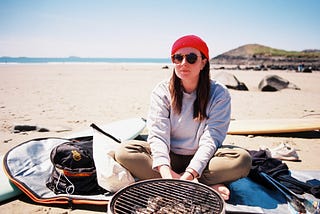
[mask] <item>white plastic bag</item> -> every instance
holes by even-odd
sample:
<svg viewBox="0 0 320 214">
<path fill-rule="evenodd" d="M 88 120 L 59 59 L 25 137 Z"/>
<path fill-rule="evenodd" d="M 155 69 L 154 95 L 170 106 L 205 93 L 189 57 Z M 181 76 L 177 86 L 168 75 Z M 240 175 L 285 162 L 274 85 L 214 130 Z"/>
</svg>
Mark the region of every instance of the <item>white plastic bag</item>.
<svg viewBox="0 0 320 214">
<path fill-rule="evenodd" d="M 103 188 L 111 192 L 115 192 L 124 187 L 134 182 L 135 181 L 133 177 L 128 170 L 123 167 L 117 162 L 114 159 L 115 150 L 119 147 L 120 144 L 114 140 L 94 129 L 93 130 L 93 156 L 96 168 L 97 178 L 98 184 Z"/>
</svg>

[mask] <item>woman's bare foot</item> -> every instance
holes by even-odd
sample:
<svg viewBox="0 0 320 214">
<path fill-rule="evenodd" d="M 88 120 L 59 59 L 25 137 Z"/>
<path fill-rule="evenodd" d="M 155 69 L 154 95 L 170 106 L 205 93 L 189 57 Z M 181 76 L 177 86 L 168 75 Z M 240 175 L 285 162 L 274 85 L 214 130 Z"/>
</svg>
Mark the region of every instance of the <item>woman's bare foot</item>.
<svg viewBox="0 0 320 214">
<path fill-rule="evenodd" d="M 225 185 L 221 184 L 215 184 L 217 185 L 212 185 L 211 188 L 212 188 L 218 192 L 219 192 L 222 197 L 224 200 L 228 200 L 230 195 L 230 191 Z"/>
</svg>

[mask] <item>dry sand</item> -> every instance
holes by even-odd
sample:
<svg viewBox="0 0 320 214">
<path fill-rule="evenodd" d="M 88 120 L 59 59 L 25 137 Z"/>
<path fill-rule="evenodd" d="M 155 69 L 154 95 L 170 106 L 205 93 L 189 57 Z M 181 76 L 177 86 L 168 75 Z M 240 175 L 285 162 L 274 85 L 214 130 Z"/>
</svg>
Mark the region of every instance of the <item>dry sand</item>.
<svg viewBox="0 0 320 214">
<path fill-rule="evenodd" d="M 4 154 L 13 147 L 28 140 L 41 137 L 62 137 L 78 130 L 88 128 L 91 123 L 102 124 L 131 117 L 146 117 L 149 105 L 149 97 L 152 89 L 161 80 L 167 78 L 171 75 L 172 69 L 162 69 L 163 64 L 109 64 L 105 63 L 87 64 L 0 64 L 0 154 Z M 232 119 L 294 118 L 311 117 L 320 117 L 320 73 L 297 73 L 290 71 L 250 71 L 230 70 L 239 80 L 247 85 L 250 91 L 240 91 L 230 90 L 232 101 Z M 224 144 L 235 144 L 251 150 L 258 150 L 260 146 L 272 148 L 282 143 L 287 143 L 297 149 L 301 162 L 286 162 L 291 170 L 320 170 L 319 160 L 320 144 L 319 137 L 314 138 L 287 136 L 248 136 L 228 135 Z M 106 212 L 106 207 L 84 206 L 78 206 L 72 210 L 65 206 L 45 206 L 34 203 L 24 195 L 0 205 L 0 213 L 83 213 Z M 276 74 L 298 85 L 302 90 L 287 89 L 276 92 L 260 92 L 257 87 L 261 79 L 270 74 Z M 12 129 L 14 125 L 35 125 L 49 129 L 52 131 L 42 133 L 34 131 L 13 134 Z M 56 132 L 71 128 L 72 131 Z M 212 72 L 221 72 L 213 70 Z"/>
</svg>

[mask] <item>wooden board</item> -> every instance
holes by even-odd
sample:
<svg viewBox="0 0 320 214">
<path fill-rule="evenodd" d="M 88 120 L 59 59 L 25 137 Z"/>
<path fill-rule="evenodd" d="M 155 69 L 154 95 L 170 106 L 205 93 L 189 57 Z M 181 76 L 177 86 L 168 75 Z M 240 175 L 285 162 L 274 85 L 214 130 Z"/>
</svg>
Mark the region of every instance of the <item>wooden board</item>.
<svg viewBox="0 0 320 214">
<path fill-rule="evenodd" d="M 293 133 L 300 132 L 313 131 L 320 130 L 320 119 L 259 119 L 255 120 L 253 119 L 251 120 L 232 120 L 228 130 L 228 134 L 265 134 L 288 133 Z"/>
</svg>

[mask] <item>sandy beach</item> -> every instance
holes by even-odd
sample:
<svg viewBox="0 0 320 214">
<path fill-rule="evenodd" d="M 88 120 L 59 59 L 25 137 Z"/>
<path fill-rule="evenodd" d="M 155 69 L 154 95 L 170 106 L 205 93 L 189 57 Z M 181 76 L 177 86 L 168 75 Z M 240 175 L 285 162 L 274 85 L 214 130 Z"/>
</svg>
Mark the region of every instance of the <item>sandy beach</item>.
<svg viewBox="0 0 320 214">
<path fill-rule="evenodd" d="M 141 117 L 146 118 L 149 106 L 149 98 L 151 91 L 159 81 L 170 77 L 173 67 L 169 65 L 169 69 L 163 69 L 164 64 L 120 64 L 116 63 L 68 64 L 0 64 L 0 154 L 3 155 L 14 146 L 31 139 L 43 137 L 62 137 L 76 131 L 88 128 L 91 123 L 104 124 L 114 121 L 134 117 Z M 225 70 L 235 75 L 239 80 L 247 85 L 250 91 L 242 91 L 230 90 L 232 101 L 232 119 L 298 118 L 320 118 L 320 72 L 306 73 L 297 73 L 293 71 L 259 71 Z M 282 143 L 286 143 L 295 148 L 301 160 L 300 162 L 285 161 L 291 170 L 320 170 L 319 162 L 320 138 L 314 138 L 287 136 L 250 136 L 228 135 L 224 143 L 238 145 L 250 150 L 258 150 L 262 146 L 272 148 Z M 105 207 L 81 206 L 72 210 L 65 206 L 45 206 L 34 203 L 24 195 L 0 204 L 0 212 L 11 213 L 86 213 L 105 212 Z M 297 85 L 301 90 L 286 89 L 276 92 L 262 92 L 258 90 L 258 85 L 262 78 L 270 74 L 276 74 Z M 51 132 L 38 132 L 34 131 L 17 133 L 13 133 L 13 125 L 34 125 L 41 127 L 48 128 Z M 213 69 L 212 73 L 222 71 Z"/>
</svg>

